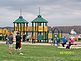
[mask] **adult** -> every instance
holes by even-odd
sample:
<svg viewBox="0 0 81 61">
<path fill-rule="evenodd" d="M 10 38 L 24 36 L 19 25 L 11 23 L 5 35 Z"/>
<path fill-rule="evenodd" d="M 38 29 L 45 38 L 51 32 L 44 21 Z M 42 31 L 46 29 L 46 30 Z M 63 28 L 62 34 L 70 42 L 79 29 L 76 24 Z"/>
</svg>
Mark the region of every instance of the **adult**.
<svg viewBox="0 0 81 61">
<path fill-rule="evenodd" d="M 19 33 L 20 32 L 17 32 L 16 39 L 16 49 L 20 49 L 20 47 L 21 37 Z"/>
</svg>

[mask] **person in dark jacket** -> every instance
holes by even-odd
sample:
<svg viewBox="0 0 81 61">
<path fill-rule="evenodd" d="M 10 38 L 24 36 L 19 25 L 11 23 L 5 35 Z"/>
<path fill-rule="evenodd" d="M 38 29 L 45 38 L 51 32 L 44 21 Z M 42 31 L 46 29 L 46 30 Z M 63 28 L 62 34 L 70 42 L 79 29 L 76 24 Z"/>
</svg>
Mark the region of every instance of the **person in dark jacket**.
<svg viewBox="0 0 81 61">
<path fill-rule="evenodd" d="M 26 36 L 27 35 L 23 34 L 23 42 L 27 41 L 26 40 Z"/>
<path fill-rule="evenodd" d="M 19 33 L 17 33 L 16 38 L 16 49 L 20 49 L 20 45 L 21 37 Z"/>
<path fill-rule="evenodd" d="M 62 45 L 64 48 L 67 41 L 66 37 L 64 36 L 62 39 L 63 43 L 62 41 Z"/>
</svg>

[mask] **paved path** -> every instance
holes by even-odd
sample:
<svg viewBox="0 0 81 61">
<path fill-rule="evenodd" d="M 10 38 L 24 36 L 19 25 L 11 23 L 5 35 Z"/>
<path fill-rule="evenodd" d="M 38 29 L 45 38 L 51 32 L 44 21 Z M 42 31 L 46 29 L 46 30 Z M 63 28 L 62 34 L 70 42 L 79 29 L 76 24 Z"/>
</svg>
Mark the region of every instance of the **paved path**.
<svg viewBox="0 0 81 61">
<path fill-rule="evenodd" d="M 22 42 L 22 44 L 27 45 L 52 45 L 49 43 L 32 43 L 26 42 Z M 0 41 L 0 44 L 6 44 L 6 42 L 4 41 Z M 16 44 L 16 42 L 12 43 L 15 44 Z"/>
<path fill-rule="evenodd" d="M 27 45 L 52 45 L 49 43 L 32 43 L 26 42 L 22 42 L 22 44 Z M 81 42 L 75 42 L 78 46 L 76 47 L 81 47 Z M 6 41 L 0 41 L 0 44 L 6 44 Z M 16 44 L 16 42 L 12 43 L 15 44 Z"/>
</svg>

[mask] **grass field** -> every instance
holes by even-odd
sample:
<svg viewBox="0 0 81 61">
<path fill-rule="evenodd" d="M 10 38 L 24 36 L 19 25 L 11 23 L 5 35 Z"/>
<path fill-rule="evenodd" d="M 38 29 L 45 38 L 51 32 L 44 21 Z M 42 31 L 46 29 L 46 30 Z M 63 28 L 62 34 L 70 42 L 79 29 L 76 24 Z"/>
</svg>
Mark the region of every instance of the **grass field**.
<svg viewBox="0 0 81 61">
<path fill-rule="evenodd" d="M 81 49 L 69 49 L 71 50 L 65 49 L 59 49 L 53 46 L 37 46 L 23 45 L 23 47 L 21 51 L 23 54 L 23 55 L 18 54 L 20 53 L 20 51 L 16 51 L 18 52 L 14 51 L 13 54 L 9 54 L 8 51 L 8 46 L 6 45 L 0 45 L 0 61 L 81 61 Z"/>
</svg>

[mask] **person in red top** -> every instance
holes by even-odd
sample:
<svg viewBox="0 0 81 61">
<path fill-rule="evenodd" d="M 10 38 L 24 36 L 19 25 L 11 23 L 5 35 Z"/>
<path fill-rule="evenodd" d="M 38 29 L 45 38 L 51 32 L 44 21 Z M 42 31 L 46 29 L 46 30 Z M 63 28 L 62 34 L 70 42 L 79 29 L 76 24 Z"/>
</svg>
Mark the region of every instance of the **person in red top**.
<svg viewBox="0 0 81 61">
<path fill-rule="evenodd" d="M 75 44 L 74 43 L 74 39 L 72 37 L 70 40 L 71 45 Z"/>
<path fill-rule="evenodd" d="M 71 45 L 77 45 L 75 44 L 74 44 L 74 40 L 75 39 L 71 38 L 68 45 L 67 44 L 66 49 L 70 49 Z"/>
<path fill-rule="evenodd" d="M 20 49 L 22 49 L 22 41 L 20 39 Z"/>
</svg>

